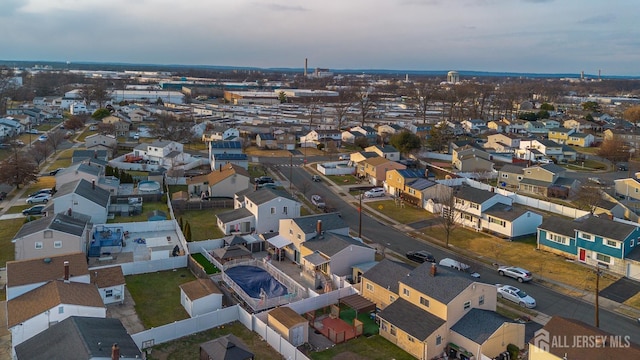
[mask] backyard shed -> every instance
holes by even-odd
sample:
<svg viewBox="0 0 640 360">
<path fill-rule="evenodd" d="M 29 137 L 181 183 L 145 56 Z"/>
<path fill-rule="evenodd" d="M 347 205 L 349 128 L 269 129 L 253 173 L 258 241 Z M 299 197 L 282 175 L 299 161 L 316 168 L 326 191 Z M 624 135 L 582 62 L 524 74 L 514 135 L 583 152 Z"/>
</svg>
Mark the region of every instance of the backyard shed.
<svg viewBox="0 0 640 360">
<path fill-rule="evenodd" d="M 190 316 L 193 317 L 217 310 L 222 308 L 222 301 L 223 295 L 219 288 L 214 283 L 212 280 L 207 278 L 208 279 L 199 279 L 180 285 L 180 292 L 181 290 L 180 300 L 182 305 Z"/>
<path fill-rule="evenodd" d="M 272 310 L 268 314 L 267 325 L 276 331 L 291 344 L 296 347 L 308 342 L 309 334 L 309 328 L 308 321 L 303 317 L 290 308 L 285 306 L 281 306 Z"/>
</svg>

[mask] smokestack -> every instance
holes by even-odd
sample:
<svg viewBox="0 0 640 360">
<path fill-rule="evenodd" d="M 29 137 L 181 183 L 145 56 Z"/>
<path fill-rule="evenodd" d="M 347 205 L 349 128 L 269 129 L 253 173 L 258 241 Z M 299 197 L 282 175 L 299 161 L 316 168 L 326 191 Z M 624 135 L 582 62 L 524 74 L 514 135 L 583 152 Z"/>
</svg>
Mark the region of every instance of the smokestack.
<svg viewBox="0 0 640 360">
<path fill-rule="evenodd" d="M 67 284 L 69 281 L 69 261 L 64 261 L 64 280 Z"/>
<path fill-rule="evenodd" d="M 308 60 L 309 59 L 305 58 L 304 71 L 304 77 L 307 77 L 308 64 Z"/>
<path fill-rule="evenodd" d="M 317 220 L 317 225 L 316 227 L 317 235 L 319 238 L 322 233 L 322 220 Z"/>
<path fill-rule="evenodd" d="M 119 347 L 117 343 L 115 343 L 112 345 L 111 358 L 113 360 L 119 360 L 120 358 L 120 352 Z"/>
<path fill-rule="evenodd" d="M 430 275 L 433 277 L 435 277 L 437 274 L 437 265 L 434 263 L 432 263 L 430 271 Z"/>
</svg>

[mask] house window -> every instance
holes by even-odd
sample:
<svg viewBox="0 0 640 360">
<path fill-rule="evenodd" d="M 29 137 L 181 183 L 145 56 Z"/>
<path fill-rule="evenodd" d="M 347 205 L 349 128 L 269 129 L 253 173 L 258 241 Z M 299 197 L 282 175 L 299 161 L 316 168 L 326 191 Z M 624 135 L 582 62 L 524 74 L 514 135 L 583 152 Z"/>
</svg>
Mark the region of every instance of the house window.
<svg viewBox="0 0 640 360">
<path fill-rule="evenodd" d="M 479 209 L 479 204 L 474 203 L 470 203 L 470 207 L 473 209 Z"/>
<path fill-rule="evenodd" d="M 582 233 L 580 234 L 581 238 L 582 238 L 588 241 L 594 241 L 594 240 L 590 234 Z"/>
<path fill-rule="evenodd" d="M 374 286 L 370 283 L 367 282 L 366 285 L 366 289 L 371 292 L 375 291 L 374 290 Z"/>
<path fill-rule="evenodd" d="M 494 223 L 503 227 L 507 226 L 506 225 L 506 222 L 503 220 L 491 217 L 489 217 L 489 221 L 490 223 Z"/>
<path fill-rule="evenodd" d="M 395 296 L 391 295 L 390 295 L 389 299 L 390 303 L 393 303 L 395 300 Z"/>
<path fill-rule="evenodd" d="M 523 176 L 517 176 L 517 180 L 520 181 L 523 179 Z"/>
<path fill-rule="evenodd" d="M 44 233 L 44 238 L 51 238 L 53 237 L 53 233 L 52 230 L 45 230 Z"/>
<path fill-rule="evenodd" d="M 283 214 L 288 214 L 288 208 L 289 207 L 285 206 L 283 208 Z"/>
<path fill-rule="evenodd" d="M 276 212 L 276 208 L 275 207 L 271 207 L 270 209 L 270 213 L 273 214 L 277 213 Z"/>
<path fill-rule="evenodd" d="M 113 295 L 113 290 L 111 289 L 109 289 L 105 291 L 105 297 L 112 297 Z"/>
<path fill-rule="evenodd" d="M 64 314 L 64 308 L 63 306 L 59 306 L 58 309 L 58 314 Z"/>
<path fill-rule="evenodd" d="M 502 176 L 504 178 L 508 178 L 508 174 L 503 173 Z"/>
<path fill-rule="evenodd" d="M 463 309 L 466 310 L 470 309 L 471 304 L 470 301 L 466 301 L 463 306 Z"/>
<path fill-rule="evenodd" d="M 62 248 L 62 241 L 54 241 L 54 248 Z"/>
<path fill-rule="evenodd" d="M 413 343 L 414 342 L 414 338 L 412 336 L 408 335 L 407 334 L 407 339 L 408 341 Z"/>
<path fill-rule="evenodd" d="M 473 219 L 471 215 L 465 214 L 463 216 L 464 220 L 472 221 Z"/>
<path fill-rule="evenodd" d="M 485 304 L 484 303 L 484 295 L 480 295 L 479 298 L 478 304 L 481 305 Z"/>
<path fill-rule="evenodd" d="M 437 335 L 436 338 L 436 345 L 441 345 L 442 343 L 442 337 L 439 335 Z"/>
<path fill-rule="evenodd" d="M 462 199 L 456 198 L 455 200 L 455 204 L 462 205 L 466 204 L 464 203 L 466 202 Z"/>
<path fill-rule="evenodd" d="M 408 297 L 409 295 L 410 297 L 410 293 L 409 289 L 405 288 L 403 290 L 403 295 Z"/>
<path fill-rule="evenodd" d="M 392 336 L 396 336 L 397 331 L 395 326 L 391 325 L 390 328 L 390 333 Z"/>
<path fill-rule="evenodd" d="M 383 331 L 388 331 L 388 325 L 386 321 L 381 321 L 381 327 Z"/>
<path fill-rule="evenodd" d="M 292 235 L 293 235 L 293 230 L 291 229 L 289 229 L 289 234 Z"/>
<path fill-rule="evenodd" d="M 547 240 L 558 243 L 564 245 L 568 245 L 568 239 L 567 237 L 556 234 L 547 233 Z"/>
<path fill-rule="evenodd" d="M 43 243 L 41 242 L 35 242 L 35 249 L 42 249 L 43 247 Z"/>
<path fill-rule="evenodd" d="M 297 238 L 299 240 L 301 240 L 301 236 L 302 237 L 300 233 L 298 233 Z"/>
<path fill-rule="evenodd" d="M 604 245 L 615 248 L 619 248 L 620 247 L 620 243 L 616 241 L 608 239 L 604 239 L 603 242 Z"/>
<path fill-rule="evenodd" d="M 429 307 L 429 299 L 423 298 L 425 297 L 420 297 L 420 304 L 426 307 Z"/>
<path fill-rule="evenodd" d="M 634 247 L 635 245 L 635 239 L 631 239 L 630 243 L 630 247 Z"/>
<path fill-rule="evenodd" d="M 597 253 L 596 254 L 596 259 L 601 262 L 609 264 L 611 263 L 611 257 L 603 254 Z"/>
</svg>

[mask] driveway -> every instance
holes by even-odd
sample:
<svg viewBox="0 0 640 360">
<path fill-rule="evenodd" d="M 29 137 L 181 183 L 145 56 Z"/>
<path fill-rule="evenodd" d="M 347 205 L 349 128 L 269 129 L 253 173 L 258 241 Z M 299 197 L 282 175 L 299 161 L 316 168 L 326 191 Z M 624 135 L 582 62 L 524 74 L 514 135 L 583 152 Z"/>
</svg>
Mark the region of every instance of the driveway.
<svg viewBox="0 0 640 360">
<path fill-rule="evenodd" d="M 619 303 L 623 303 L 630 298 L 637 294 L 640 290 L 640 283 L 636 281 L 625 278 L 620 279 L 606 288 L 600 291 L 600 296 L 614 301 Z"/>
</svg>

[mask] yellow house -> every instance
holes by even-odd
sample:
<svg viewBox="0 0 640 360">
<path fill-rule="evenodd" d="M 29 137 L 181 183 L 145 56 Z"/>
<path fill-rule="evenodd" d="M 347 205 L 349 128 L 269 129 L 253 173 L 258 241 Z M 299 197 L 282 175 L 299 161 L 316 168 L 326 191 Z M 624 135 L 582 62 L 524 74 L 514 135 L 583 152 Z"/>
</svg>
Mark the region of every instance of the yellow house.
<svg viewBox="0 0 640 360">
<path fill-rule="evenodd" d="M 381 157 L 373 157 L 358 163 L 356 173 L 362 178 L 368 179 L 366 180 L 375 186 L 379 186 L 386 180 L 386 172 L 395 169 L 406 169 L 406 166 L 397 162 Z"/>
<path fill-rule="evenodd" d="M 630 342 L 635 340 L 627 336 L 613 335 L 595 327 L 578 320 L 554 316 L 544 327 L 536 332 L 533 338 L 529 343 L 528 360 L 535 360 L 591 359 L 605 360 L 624 359 L 640 359 L 640 346 Z"/>
<path fill-rule="evenodd" d="M 553 141 L 559 144 L 567 144 L 570 135 L 576 132 L 576 130 L 572 128 L 551 128 L 548 132 L 548 139 Z"/>
<path fill-rule="evenodd" d="M 425 178 L 425 174 L 424 170 L 404 169 L 401 170 L 395 169 L 386 172 L 386 177 L 385 181 L 387 188 L 387 192 L 395 196 L 399 196 L 407 191 L 408 184 L 418 179 Z"/>
<path fill-rule="evenodd" d="M 285 339 L 294 346 L 299 346 L 307 342 L 308 342 L 309 330 L 308 321 L 289 307 L 285 306 L 281 306 L 268 312 L 267 325 L 276 331 Z"/>
<path fill-rule="evenodd" d="M 640 182 L 634 178 L 626 178 L 614 180 L 615 188 L 615 192 L 618 197 L 622 197 L 628 200 L 640 200 Z"/>
<path fill-rule="evenodd" d="M 566 143 L 568 145 L 583 147 L 590 147 L 593 143 L 595 139 L 595 138 L 592 134 L 584 133 L 574 133 L 570 135 L 569 136 Z"/>
<path fill-rule="evenodd" d="M 399 281 L 414 269 L 407 264 L 390 260 L 385 258 L 369 270 L 364 273 L 361 278 L 361 295 L 365 298 L 375 303 L 378 309 L 384 309 L 398 298 L 398 293 Z"/>
<path fill-rule="evenodd" d="M 408 273 L 397 266 L 383 265 L 383 269 L 378 271 L 400 279 L 398 283 L 398 293 L 394 295 L 389 293 L 393 289 L 390 284 L 385 285 L 382 281 L 376 280 L 375 267 L 363 274 L 363 296 L 380 301 L 397 296 L 395 300 L 378 313 L 380 321 L 380 335 L 387 339 L 419 359 L 430 359 L 449 351 L 453 350 L 469 357 L 474 356 L 478 359 L 486 357 L 492 358 L 505 351 L 507 343 L 512 343 L 520 347 L 524 347 L 524 324 L 512 324 L 510 320 L 495 313 L 497 298 L 497 291 L 494 285 L 475 282 L 466 274 L 429 263 L 424 263 Z M 490 324 L 483 334 L 477 334 L 465 329 L 474 323 Z M 504 343 L 495 341 L 493 333 L 506 335 Z M 485 334 L 489 328 L 489 335 Z"/>
</svg>

